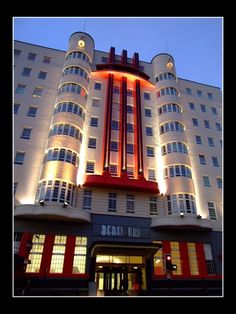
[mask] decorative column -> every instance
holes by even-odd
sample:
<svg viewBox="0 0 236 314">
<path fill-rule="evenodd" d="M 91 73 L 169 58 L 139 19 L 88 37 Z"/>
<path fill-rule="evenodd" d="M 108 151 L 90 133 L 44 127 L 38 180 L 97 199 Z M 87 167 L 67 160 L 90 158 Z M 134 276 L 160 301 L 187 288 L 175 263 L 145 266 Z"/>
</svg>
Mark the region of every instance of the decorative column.
<svg viewBox="0 0 236 314">
<path fill-rule="evenodd" d="M 113 74 L 109 74 L 108 79 L 107 97 L 106 106 L 106 119 L 104 129 L 104 151 L 103 164 L 103 168 L 104 170 L 108 170 L 109 169 L 110 161 L 110 147 L 111 133 L 111 129 L 112 109 L 113 89 L 113 84 L 114 78 Z"/>
<path fill-rule="evenodd" d="M 127 154 L 126 150 L 127 140 L 127 78 L 123 76 L 122 80 L 121 89 L 121 94 L 120 115 L 120 128 L 119 135 L 120 140 L 119 147 L 119 162 L 120 160 L 119 167 L 120 171 L 118 172 L 121 174 L 127 171 Z"/>
<path fill-rule="evenodd" d="M 142 131 L 142 126 L 141 107 L 140 88 L 140 81 L 138 80 L 137 79 L 135 83 L 136 97 L 136 131 L 137 133 L 135 137 L 136 138 L 137 152 L 137 159 L 136 170 L 138 175 L 143 175 L 143 150 Z"/>
</svg>

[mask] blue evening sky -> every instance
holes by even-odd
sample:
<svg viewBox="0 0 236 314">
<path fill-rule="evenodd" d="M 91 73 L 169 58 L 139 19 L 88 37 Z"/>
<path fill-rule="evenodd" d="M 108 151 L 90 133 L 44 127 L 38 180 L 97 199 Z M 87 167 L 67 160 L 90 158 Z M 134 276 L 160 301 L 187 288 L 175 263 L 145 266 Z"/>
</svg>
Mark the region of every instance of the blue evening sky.
<svg viewBox="0 0 236 314">
<path fill-rule="evenodd" d="M 220 17 L 211 17 L 201 18 L 189 17 L 169 18 L 153 17 L 141 18 L 137 17 L 119 18 L 112 17 L 108 18 L 103 17 L 97 18 L 85 17 L 63 18 L 50 17 L 46 18 L 16 17 L 13 19 L 14 31 L 14 39 L 30 43 L 66 51 L 68 47 L 68 41 L 71 34 L 78 31 L 84 31 L 90 35 L 95 41 L 95 49 L 108 52 L 111 46 L 116 47 L 116 54 L 120 54 L 123 49 L 128 50 L 128 57 L 132 57 L 134 52 L 138 52 L 140 60 L 150 62 L 155 55 L 164 52 L 170 53 L 174 58 L 178 77 L 222 88 L 222 60 L 223 48 L 222 44 L 223 40 L 222 29 L 223 19 Z"/>
</svg>

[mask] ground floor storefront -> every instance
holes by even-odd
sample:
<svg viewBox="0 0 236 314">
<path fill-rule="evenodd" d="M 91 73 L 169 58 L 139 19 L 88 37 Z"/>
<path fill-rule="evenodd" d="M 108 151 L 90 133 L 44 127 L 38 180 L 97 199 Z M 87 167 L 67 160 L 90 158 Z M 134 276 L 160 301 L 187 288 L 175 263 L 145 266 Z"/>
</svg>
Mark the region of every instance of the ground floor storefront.
<svg viewBox="0 0 236 314">
<path fill-rule="evenodd" d="M 182 296 L 195 296 L 204 295 L 217 296 L 222 295 L 222 268 L 221 233 L 209 231 L 209 232 L 178 230 L 156 230 L 150 227 L 150 219 L 108 216 L 104 215 L 92 215 L 91 224 L 83 224 L 74 222 L 34 221 L 19 219 L 15 222 L 15 262 L 14 291 L 15 296 L 30 295 L 41 296 L 45 295 L 54 296 L 96 296 L 100 297 L 113 296 L 169 296 L 173 295 Z M 171 254 L 172 263 L 176 265 L 176 271 L 166 272 L 165 265 L 165 254 Z"/>
</svg>

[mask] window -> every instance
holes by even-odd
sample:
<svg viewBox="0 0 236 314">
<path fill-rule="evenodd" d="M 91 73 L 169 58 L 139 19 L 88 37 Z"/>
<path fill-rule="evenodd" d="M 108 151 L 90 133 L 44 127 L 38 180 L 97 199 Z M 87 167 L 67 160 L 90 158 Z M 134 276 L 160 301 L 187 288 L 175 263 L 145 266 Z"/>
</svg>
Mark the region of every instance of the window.
<svg viewBox="0 0 236 314">
<path fill-rule="evenodd" d="M 210 129 L 210 124 L 209 120 L 204 120 L 204 124 L 205 128 Z"/>
<path fill-rule="evenodd" d="M 117 176 L 117 168 L 118 168 L 116 164 L 110 164 L 109 169 L 109 173 L 110 171 L 111 176 Z"/>
<path fill-rule="evenodd" d="M 144 100 L 150 100 L 150 93 L 144 92 Z"/>
<path fill-rule="evenodd" d="M 161 106 L 158 110 L 158 115 L 160 115 L 164 114 L 168 112 L 175 112 L 180 113 L 182 112 L 182 108 L 178 105 L 173 103 L 174 104 L 169 103 L 167 104 L 165 104 Z"/>
<path fill-rule="evenodd" d="M 84 53 L 80 51 L 72 51 L 74 52 L 70 52 L 66 57 L 67 60 L 73 58 L 73 59 L 76 58 L 81 59 L 86 62 L 91 66 L 91 63 L 89 57 Z"/>
<path fill-rule="evenodd" d="M 45 56 L 43 58 L 43 63 L 48 64 L 50 64 L 51 60 L 51 57 Z"/>
<path fill-rule="evenodd" d="M 80 129 L 77 128 L 73 125 L 69 124 L 56 124 L 52 126 L 50 131 L 49 136 L 62 135 L 70 136 L 75 138 L 81 142 L 82 142 L 82 132 L 81 134 Z"/>
<path fill-rule="evenodd" d="M 28 111 L 27 116 L 36 117 L 37 109 L 37 107 L 34 107 L 30 106 Z"/>
<path fill-rule="evenodd" d="M 88 148 L 91 148 L 96 149 L 96 138 L 89 138 L 88 144 Z"/>
<path fill-rule="evenodd" d="M 118 152 L 118 142 L 116 141 L 111 141 L 111 142 L 110 146 L 111 144 L 110 149 L 112 151 Z"/>
<path fill-rule="evenodd" d="M 62 161 L 73 164 L 74 165 L 77 167 L 78 167 L 79 161 L 79 157 L 77 153 L 70 151 L 72 150 L 61 148 L 50 148 L 46 153 L 44 157 L 43 163 L 50 161 Z"/>
<path fill-rule="evenodd" d="M 32 93 L 33 97 L 41 97 L 43 89 L 44 88 L 39 87 L 35 87 L 33 91 L 33 95 Z"/>
<path fill-rule="evenodd" d="M 172 131 L 177 132 L 184 132 L 184 125 L 181 123 L 177 121 L 170 121 L 172 122 L 168 122 L 160 126 L 159 129 L 160 134 L 161 134 Z"/>
<path fill-rule="evenodd" d="M 210 180 L 208 176 L 203 176 L 203 180 L 204 186 L 209 187 L 211 187 Z"/>
<path fill-rule="evenodd" d="M 193 103 L 189 103 L 189 106 L 191 110 L 195 110 L 195 104 Z"/>
<path fill-rule="evenodd" d="M 88 72 L 86 71 L 82 68 L 78 66 L 70 66 L 66 68 L 65 68 L 62 74 L 63 76 L 66 75 L 79 75 L 89 82 L 90 79 L 89 78 Z"/>
<path fill-rule="evenodd" d="M 172 153 L 176 152 L 188 154 L 188 149 L 186 144 L 181 142 L 170 142 L 166 144 L 161 147 L 162 155 L 164 155 L 168 153 Z"/>
<path fill-rule="evenodd" d="M 213 156 L 212 155 L 212 160 L 213 166 L 218 167 L 219 167 L 219 162 L 217 157 Z"/>
<path fill-rule="evenodd" d="M 111 123 L 111 129 L 115 130 L 119 130 L 119 122 L 116 120 L 112 120 Z"/>
<path fill-rule="evenodd" d="M 101 63 L 107 63 L 108 62 L 108 58 L 106 57 L 102 57 L 101 61 L 103 62 Z"/>
<path fill-rule="evenodd" d="M 202 97 L 202 91 L 201 90 L 197 90 L 197 95 L 198 97 Z"/>
<path fill-rule="evenodd" d="M 86 190 L 84 190 L 83 197 L 83 203 L 82 208 L 84 209 L 91 210 L 92 198 L 92 191 Z"/>
<path fill-rule="evenodd" d="M 67 237 L 65 236 L 55 236 L 54 244 L 53 249 L 50 267 L 49 273 L 62 273 L 63 271 L 64 262 L 64 258 L 66 246 L 66 241 Z"/>
<path fill-rule="evenodd" d="M 198 263 L 196 250 L 195 243 L 191 242 L 189 242 L 187 243 L 188 253 L 189 260 L 190 274 L 193 275 L 199 275 Z"/>
<path fill-rule="evenodd" d="M 25 67 L 24 67 L 21 75 L 24 76 L 30 76 L 31 70 L 33 69 Z"/>
<path fill-rule="evenodd" d="M 20 106 L 20 104 L 16 103 L 14 103 L 14 114 L 18 114 Z"/>
<path fill-rule="evenodd" d="M 194 126 L 198 126 L 199 124 L 198 125 L 198 120 L 196 118 L 192 118 L 193 127 Z"/>
<path fill-rule="evenodd" d="M 26 271 L 26 273 L 39 273 L 41 264 L 43 250 L 45 239 L 45 235 L 39 234 L 34 234 L 33 237 L 32 242 L 32 246 L 28 259 L 31 261 L 30 264 L 27 264 Z"/>
<path fill-rule="evenodd" d="M 30 139 L 30 137 L 32 129 L 30 128 L 23 128 L 23 129 L 22 133 L 21 138 L 26 139 Z"/>
<path fill-rule="evenodd" d="M 197 135 L 195 137 L 197 145 L 198 144 L 202 144 L 202 140 L 201 136 Z"/>
<path fill-rule="evenodd" d="M 69 112 L 78 115 L 84 120 L 85 118 L 85 112 L 83 108 L 79 105 L 73 102 L 60 102 L 62 103 L 58 103 L 55 107 L 53 114 L 56 114 L 62 112 Z"/>
<path fill-rule="evenodd" d="M 163 250 L 162 248 L 158 250 L 155 254 L 153 258 L 154 275 L 154 276 L 163 275 L 164 273 L 164 269 L 163 254 Z M 161 241 L 152 241 L 154 242 L 158 242 L 158 243 L 162 244 Z"/>
<path fill-rule="evenodd" d="M 28 57 L 27 59 L 33 61 L 35 60 L 36 56 L 36 54 L 34 53 L 30 53 L 29 52 Z"/>
<path fill-rule="evenodd" d="M 134 205 L 135 199 L 134 195 L 126 195 L 126 212 L 129 213 L 134 213 Z"/>
<path fill-rule="evenodd" d="M 216 178 L 217 183 L 217 187 L 220 189 L 222 189 L 222 178 Z"/>
<path fill-rule="evenodd" d="M 153 132 L 151 127 L 146 127 L 146 135 L 149 136 L 153 136 Z"/>
<path fill-rule="evenodd" d="M 206 264 L 207 271 L 208 275 L 212 275 L 216 274 L 215 269 L 215 267 L 213 257 L 211 244 L 205 243 L 204 245 L 204 249 Z"/>
<path fill-rule="evenodd" d="M 150 215 L 155 215 L 159 214 L 157 212 L 157 197 L 149 197 L 149 203 Z"/>
<path fill-rule="evenodd" d="M 223 141 L 220 139 L 219 141 L 220 143 L 221 149 L 223 145 Z"/>
<path fill-rule="evenodd" d="M 87 245 L 87 237 L 76 237 L 75 248 L 74 252 L 73 267 L 72 273 L 79 273 L 84 274 L 86 269 L 86 263 Z"/>
<path fill-rule="evenodd" d="M 216 220 L 216 217 L 215 206 L 213 202 L 207 202 L 209 214 L 210 219 L 215 220 Z"/>
<path fill-rule="evenodd" d="M 15 232 L 14 235 L 14 254 L 18 254 L 22 238 L 23 233 L 21 232 Z"/>
<path fill-rule="evenodd" d="M 162 96 L 169 95 L 173 95 L 178 97 L 179 95 L 179 93 L 175 88 L 171 87 L 165 87 L 167 88 L 163 88 L 159 90 L 156 94 L 157 99 Z"/>
<path fill-rule="evenodd" d="M 40 71 L 38 75 L 38 79 L 40 79 L 45 80 L 47 75 L 47 72 Z"/>
<path fill-rule="evenodd" d="M 79 94 L 85 98 L 87 101 L 87 93 L 85 89 L 85 88 L 80 85 L 76 83 L 66 83 L 62 85 L 61 85 L 58 91 L 59 96 L 62 93 L 74 93 Z"/>
<path fill-rule="evenodd" d="M 14 164 L 18 164 L 22 165 L 24 160 L 25 154 L 26 153 L 20 152 L 16 152 L 14 163 Z"/>
<path fill-rule="evenodd" d="M 221 123 L 217 122 L 215 122 L 216 128 L 216 130 L 221 131 L 222 131 Z"/>
<path fill-rule="evenodd" d="M 203 155 L 199 155 L 199 158 L 200 164 L 206 165 L 206 163 L 205 156 Z"/>
<path fill-rule="evenodd" d="M 134 131 L 134 124 L 130 123 L 127 123 L 127 132 L 133 133 Z"/>
<path fill-rule="evenodd" d="M 17 84 L 17 86 L 15 92 L 16 93 L 23 94 L 25 90 L 26 86 L 27 85 Z"/>
<path fill-rule="evenodd" d="M 131 105 L 127 105 L 126 109 L 127 111 L 127 113 L 133 114 L 133 106 Z"/>
<path fill-rule="evenodd" d="M 215 107 L 211 107 L 212 111 L 212 112 L 214 115 L 218 115 L 217 108 Z"/>
<path fill-rule="evenodd" d="M 186 88 L 186 92 L 189 96 L 190 94 L 191 96 L 192 92 L 190 88 Z"/>
<path fill-rule="evenodd" d="M 116 94 L 120 94 L 120 90 L 119 86 L 113 86 L 113 93 Z"/>
<path fill-rule="evenodd" d="M 180 176 L 190 178 L 192 178 L 192 175 L 190 167 L 186 166 L 182 164 L 178 164 L 180 165 L 172 165 L 164 168 L 164 177 L 165 179 L 169 177 L 176 177 Z"/>
<path fill-rule="evenodd" d="M 146 108 L 144 109 L 145 113 L 145 117 L 152 117 L 151 110 L 152 109 Z"/>
<path fill-rule="evenodd" d="M 174 273 L 176 274 L 174 275 L 181 275 L 182 273 L 182 267 L 180 251 L 179 247 L 179 243 L 177 242 L 170 242 L 171 254 L 172 259 L 172 263 L 177 265 L 177 269 Z"/>
<path fill-rule="evenodd" d="M 14 182 L 14 186 L 13 189 L 14 195 L 15 195 L 17 188 L 18 182 Z"/>
<path fill-rule="evenodd" d="M 133 97 L 133 90 L 131 89 L 127 89 L 127 96 L 129 97 Z"/>
<path fill-rule="evenodd" d="M 91 117 L 90 126 L 97 127 L 98 127 L 98 118 L 94 117 Z"/>
<path fill-rule="evenodd" d="M 97 90 L 101 90 L 101 83 L 97 82 L 95 82 L 94 89 Z"/>
<path fill-rule="evenodd" d="M 173 213 L 184 213 L 195 214 L 196 212 L 196 205 L 195 198 L 193 195 L 189 194 L 172 194 L 169 196 L 167 196 L 167 201 L 168 215 L 172 214 Z"/>
<path fill-rule="evenodd" d="M 70 183 L 64 181 L 56 180 L 51 180 L 45 181 L 46 180 L 39 182 L 38 189 L 36 195 L 36 202 L 42 200 L 56 202 L 64 203 L 66 201 L 73 206 L 74 202 L 75 186 Z"/>
<path fill-rule="evenodd" d="M 148 169 L 148 180 L 152 181 L 156 181 L 156 177 L 155 170 L 153 169 Z"/>
<path fill-rule="evenodd" d="M 150 146 L 145 147 L 147 148 L 147 156 L 152 157 L 154 157 L 154 148 Z"/>
<path fill-rule="evenodd" d="M 14 55 L 15 57 L 19 57 L 21 53 L 21 50 L 15 49 L 14 50 Z"/>
<path fill-rule="evenodd" d="M 126 149 L 127 147 L 127 153 L 132 154 L 134 153 L 134 145 L 130 143 L 127 143 Z"/>
<path fill-rule="evenodd" d="M 208 92 L 207 95 L 208 95 L 208 99 L 212 100 L 213 98 L 213 94 Z"/>
<path fill-rule="evenodd" d="M 210 146 L 214 147 L 215 145 L 214 146 L 214 141 L 212 137 L 208 137 L 208 142 L 209 146 Z"/>
<path fill-rule="evenodd" d="M 129 178 L 134 178 L 134 167 L 132 166 L 127 166 L 127 174 Z"/>
<path fill-rule="evenodd" d="M 100 107 L 100 99 L 94 98 L 93 99 L 92 106 L 95 107 Z"/>
<path fill-rule="evenodd" d="M 206 113 L 206 105 L 200 104 L 201 111 L 205 113 Z"/>
<path fill-rule="evenodd" d="M 95 163 L 93 162 L 87 161 L 86 169 L 86 173 L 94 173 L 94 169 Z"/>
<path fill-rule="evenodd" d="M 108 206 L 108 211 L 113 212 L 117 211 L 116 210 L 117 194 L 115 193 L 109 193 Z"/>
</svg>

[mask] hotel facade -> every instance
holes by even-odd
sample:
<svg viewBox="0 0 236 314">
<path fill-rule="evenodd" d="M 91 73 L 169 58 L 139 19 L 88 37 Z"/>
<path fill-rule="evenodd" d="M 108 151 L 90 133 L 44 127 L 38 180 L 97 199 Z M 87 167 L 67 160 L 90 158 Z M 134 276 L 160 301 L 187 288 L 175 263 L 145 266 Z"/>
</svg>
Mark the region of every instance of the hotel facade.
<svg viewBox="0 0 236 314">
<path fill-rule="evenodd" d="M 13 177 L 14 219 L 14 295 L 89 296 L 169 296 L 222 295 L 222 221 L 223 217 L 222 198 L 222 96 L 219 88 L 177 77 L 174 58 L 166 53 L 157 54 L 150 62 L 140 61 L 136 52 L 129 58 L 126 49 L 117 54 L 113 46 L 108 53 L 96 50 L 93 38 L 84 32 L 75 32 L 69 39 L 68 51 L 63 51 L 18 41 L 14 41 L 14 143 L 13 147 L 14 173 Z M 167 256 L 171 257 L 172 270 L 167 269 Z"/>
</svg>

